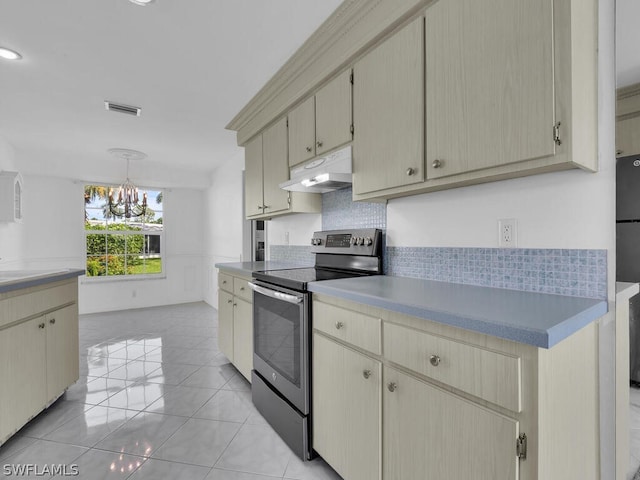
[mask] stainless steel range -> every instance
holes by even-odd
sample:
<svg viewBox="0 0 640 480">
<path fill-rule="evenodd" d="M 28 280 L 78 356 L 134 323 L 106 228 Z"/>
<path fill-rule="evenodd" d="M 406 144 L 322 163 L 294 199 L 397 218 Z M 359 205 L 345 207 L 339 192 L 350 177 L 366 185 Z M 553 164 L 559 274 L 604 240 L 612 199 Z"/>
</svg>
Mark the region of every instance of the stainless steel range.
<svg viewBox="0 0 640 480">
<path fill-rule="evenodd" d="M 315 232 L 311 242 L 315 260 L 315 267 L 257 271 L 252 273 L 256 280 L 248 285 L 254 290 L 253 301 L 254 343 L 254 369 L 252 373 L 252 393 L 253 401 L 259 411 L 297 455 L 304 460 L 312 458 L 311 431 L 311 346 L 312 320 L 311 295 L 306 286 L 311 282 L 382 273 L 382 232 L 377 229 L 353 229 Z"/>
</svg>

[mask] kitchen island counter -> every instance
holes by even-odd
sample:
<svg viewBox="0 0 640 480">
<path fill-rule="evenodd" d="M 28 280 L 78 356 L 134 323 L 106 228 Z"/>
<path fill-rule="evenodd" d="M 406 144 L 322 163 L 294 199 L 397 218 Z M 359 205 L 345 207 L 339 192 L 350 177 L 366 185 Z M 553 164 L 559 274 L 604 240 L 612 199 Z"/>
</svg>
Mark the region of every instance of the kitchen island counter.
<svg viewBox="0 0 640 480">
<path fill-rule="evenodd" d="M 0 294 L 26 288 L 42 285 L 49 283 L 65 280 L 77 277 L 85 274 L 85 269 L 62 269 L 40 270 L 26 270 L 0 270 Z"/>
<path fill-rule="evenodd" d="M 529 292 L 382 275 L 365 277 L 311 282 L 308 287 L 311 292 L 328 295 L 468 330 L 543 348 L 550 348 L 608 312 L 606 300 Z"/>
</svg>

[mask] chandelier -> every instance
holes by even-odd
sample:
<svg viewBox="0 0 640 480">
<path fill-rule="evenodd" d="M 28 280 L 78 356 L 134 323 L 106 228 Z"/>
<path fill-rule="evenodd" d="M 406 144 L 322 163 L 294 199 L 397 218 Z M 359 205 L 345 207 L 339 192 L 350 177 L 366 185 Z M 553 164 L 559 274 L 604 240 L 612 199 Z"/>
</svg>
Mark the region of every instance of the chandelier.
<svg viewBox="0 0 640 480">
<path fill-rule="evenodd" d="M 142 203 L 139 202 L 139 191 L 129 178 L 129 163 L 131 159 L 141 159 L 146 157 L 146 154 L 134 150 L 122 149 L 110 149 L 109 153 L 127 160 L 126 177 L 124 182 L 118 187 L 117 196 L 114 196 L 114 189 L 110 186 L 108 194 L 108 203 L 109 211 L 113 216 L 123 217 L 127 219 L 140 217 L 147 213 L 147 192 L 142 192 Z"/>
</svg>

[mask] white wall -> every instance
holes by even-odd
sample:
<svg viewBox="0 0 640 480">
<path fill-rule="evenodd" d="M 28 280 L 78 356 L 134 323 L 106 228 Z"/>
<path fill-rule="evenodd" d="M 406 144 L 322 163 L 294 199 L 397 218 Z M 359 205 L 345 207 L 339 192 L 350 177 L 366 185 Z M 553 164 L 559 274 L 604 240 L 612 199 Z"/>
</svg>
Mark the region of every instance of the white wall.
<svg viewBox="0 0 640 480">
<path fill-rule="evenodd" d="M 244 168 L 244 150 L 239 147 L 237 155 L 215 170 L 211 177 L 211 186 L 203 193 L 204 199 L 203 215 L 204 219 L 203 231 L 204 237 L 203 297 L 206 302 L 217 308 L 217 269 L 213 266 L 217 263 L 238 262 L 242 260 L 242 226 L 244 214 L 243 209 L 243 181 L 242 172 Z"/>
<path fill-rule="evenodd" d="M 0 222 L 0 268 L 20 268 L 22 255 L 23 243 L 23 235 L 24 229 L 22 224 L 9 222 Z M 18 171 L 15 157 L 15 153 L 11 145 L 0 136 L 0 171 Z"/>
<path fill-rule="evenodd" d="M 277 217 L 267 223 L 267 255 L 269 255 L 268 248 L 269 245 L 309 245 L 313 232 L 322 230 L 322 218 L 321 214 L 308 214 L 295 214 L 282 217 Z"/>
</svg>

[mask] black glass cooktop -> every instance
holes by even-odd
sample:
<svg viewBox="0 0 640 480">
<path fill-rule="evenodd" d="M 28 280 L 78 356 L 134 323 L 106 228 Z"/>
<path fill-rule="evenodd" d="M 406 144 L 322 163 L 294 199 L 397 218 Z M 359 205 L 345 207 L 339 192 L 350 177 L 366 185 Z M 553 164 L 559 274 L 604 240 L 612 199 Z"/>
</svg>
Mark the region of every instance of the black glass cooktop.
<svg viewBox="0 0 640 480">
<path fill-rule="evenodd" d="M 279 270 L 254 271 L 253 275 L 256 279 L 296 290 L 305 291 L 309 282 L 361 276 L 366 274 L 350 271 L 344 271 L 324 269 L 309 267 L 311 268 L 298 268 Z"/>
</svg>

